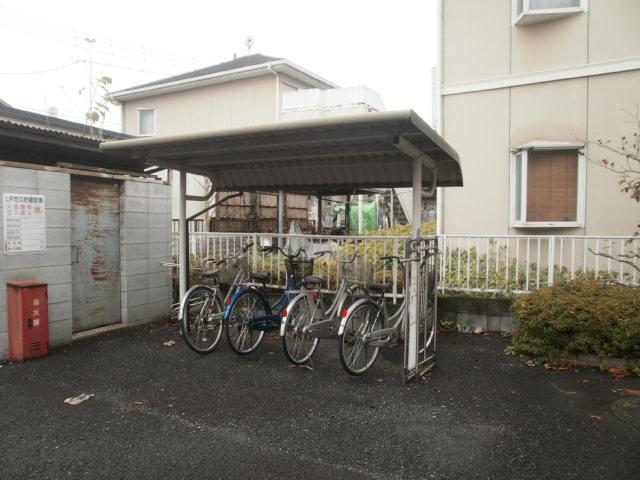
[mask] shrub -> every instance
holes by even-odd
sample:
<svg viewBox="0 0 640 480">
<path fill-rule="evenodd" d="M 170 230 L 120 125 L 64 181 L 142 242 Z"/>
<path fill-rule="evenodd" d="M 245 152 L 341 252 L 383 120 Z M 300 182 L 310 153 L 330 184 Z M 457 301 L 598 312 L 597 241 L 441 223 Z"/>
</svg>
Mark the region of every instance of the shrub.
<svg viewBox="0 0 640 480">
<path fill-rule="evenodd" d="M 387 241 L 363 239 L 357 243 L 348 241 L 339 246 L 335 252 L 339 259 L 350 259 L 357 251 L 360 255 L 358 262 L 365 262 L 374 268 L 375 274 L 371 280 L 378 282 L 390 282 L 392 278 L 391 266 L 384 267 L 379 261 L 382 256 L 394 255 L 393 243 L 391 239 Z M 259 255 L 257 261 L 257 270 L 271 273 L 273 278 L 286 279 L 285 258 L 267 255 L 263 256 Z M 329 280 L 330 287 L 336 287 L 338 280 L 338 263 L 335 259 L 325 256 L 315 261 L 313 273 Z M 377 230 L 366 233 L 363 237 L 382 237 L 403 236 L 410 237 L 412 232 L 412 225 L 400 225 L 390 228 Z M 435 235 L 435 222 L 424 222 L 421 227 L 423 235 Z M 399 241 L 397 247 L 399 256 L 404 256 L 404 241 Z M 398 290 L 403 289 L 403 277 L 400 273 L 398 280 Z"/>
<path fill-rule="evenodd" d="M 534 356 L 573 354 L 594 354 L 604 357 L 610 356 L 631 359 L 640 359 L 640 290 L 587 278 L 582 278 L 569 281 L 560 280 L 552 286 L 546 286 L 519 297 L 512 305 L 518 319 L 518 327 L 513 336 L 513 350 L 517 353 Z"/>
</svg>

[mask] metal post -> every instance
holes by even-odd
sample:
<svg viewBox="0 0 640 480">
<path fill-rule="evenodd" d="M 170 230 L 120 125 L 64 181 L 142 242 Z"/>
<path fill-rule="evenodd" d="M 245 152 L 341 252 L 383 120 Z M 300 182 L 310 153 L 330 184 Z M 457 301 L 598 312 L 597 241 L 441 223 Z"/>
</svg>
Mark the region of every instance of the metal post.
<svg viewBox="0 0 640 480">
<path fill-rule="evenodd" d="M 363 195 L 359 195 L 358 198 L 358 233 L 361 235 L 363 232 L 363 205 L 364 207 Z"/>
<path fill-rule="evenodd" d="M 322 234 L 323 232 L 323 216 L 322 201 L 322 197 L 321 195 L 317 195 L 317 214 L 316 233 L 318 234 Z"/>
<path fill-rule="evenodd" d="M 419 262 L 413 261 L 411 264 L 411 280 L 409 292 L 410 298 L 409 308 L 410 312 L 409 318 L 408 347 L 407 363 L 406 368 L 408 372 L 417 371 L 418 361 L 418 348 L 417 343 L 418 339 L 419 303 L 419 293 L 418 289 L 419 277 Z M 422 159 L 419 157 L 413 160 L 413 181 L 412 204 L 412 238 L 416 239 L 421 236 L 421 218 L 422 196 Z M 411 254 L 412 257 L 418 254 Z"/>
<path fill-rule="evenodd" d="M 284 233 L 284 221 L 286 212 L 285 211 L 285 195 L 284 191 L 279 191 L 278 194 L 278 233 L 280 234 Z"/>
<path fill-rule="evenodd" d="M 389 190 L 391 194 L 390 197 L 390 227 L 394 227 L 394 199 L 395 191 L 393 188 Z"/>
<path fill-rule="evenodd" d="M 346 197 L 345 210 L 345 234 L 348 235 L 351 233 L 351 195 L 347 195 Z"/>
<path fill-rule="evenodd" d="M 278 191 L 278 207 L 277 211 L 278 219 L 278 234 L 284 234 L 284 228 L 286 212 L 286 199 L 284 191 Z M 277 237 L 279 238 L 278 242 L 278 246 L 282 248 L 284 247 L 284 242 L 282 237 Z"/>
<path fill-rule="evenodd" d="M 180 300 L 184 297 L 188 288 L 189 276 L 189 262 L 188 239 L 188 228 L 186 214 L 186 196 L 187 174 L 183 169 L 179 173 L 179 257 L 178 261 L 179 265 L 179 280 Z"/>
</svg>

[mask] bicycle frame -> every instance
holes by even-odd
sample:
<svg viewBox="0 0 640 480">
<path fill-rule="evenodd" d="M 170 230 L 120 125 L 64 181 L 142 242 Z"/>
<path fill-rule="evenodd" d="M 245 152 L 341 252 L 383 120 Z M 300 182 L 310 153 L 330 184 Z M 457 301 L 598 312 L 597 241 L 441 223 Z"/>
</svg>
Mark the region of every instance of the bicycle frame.
<svg viewBox="0 0 640 480">
<path fill-rule="evenodd" d="M 279 299 L 272 305 L 270 304 L 267 293 L 265 288 L 261 288 L 255 284 L 246 284 L 242 287 L 237 289 L 229 301 L 226 301 L 227 307 L 224 312 L 223 319 L 229 321 L 231 311 L 241 296 L 247 291 L 252 290 L 262 299 L 264 308 L 267 315 L 263 317 L 252 318 L 250 328 L 256 327 L 261 330 L 270 330 L 278 327 L 269 327 L 269 323 L 276 325 L 280 321 L 280 317 L 287 307 L 290 301 L 291 295 L 299 293 L 294 282 L 293 277 L 289 277 L 287 281 L 287 286 Z"/>
<path fill-rule="evenodd" d="M 392 316 L 388 315 L 386 299 L 382 297 L 379 304 L 371 298 L 361 299 L 355 302 L 347 311 L 343 313 L 340 324 L 338 335 L 343 335 L 347 320 L 353 311 L 361 305 L 365 303 L 373 303 L 382 308 L 380 310 L 383 316 L 383 320 L 382 325 L 392 323 L 392 326 L 371 332 L 365 335 L 365 337 L 370 345 L 375 346 L 380 346 L 385 345 L 391 341 L 394 337 L 399 335 L 400 331 L 400 327 L 404 319 L 406 307 L 407 309 L 406 295 L 398 309 Z M 375 344 L 372 342 L 383 342 L 379 344 Z"/>
<path fill-rule="evenodd" d="M 222 305 L 228 304 L 235 292 L 244 283 L 244 272 L 238 271 L 225 297 L 223 298 L 219 284 L 217 283 L 212 287 L 204 284 L 204 286 L 210 289 L 214 296 L 218 298 Z M 190 288 L 182 299 L 180 303 L 178 316 L 178 320 L 182 322 L 186 298 L 189 298 L 189 294 L 195 289 L 203 285 L 195 285 Z M 223 315 L 223 313 L 219 314 Z M 222 315 L 220 319 L 222 319 Z"/>
<path fill-rule="evenodd" d="M 388 316 L 386 299 L 382 293 L 379 300 L 374 300 L 373 297 L 362 299 L 356 302 L 343 314 L 339 329 L 338 335 L 343 335 L 346 324 L 349 317 L 356 308 L 365 303 L 370 303 L 380 307 L 380 311 L 383 316 L 383 326 L 387 322 L 393 322 L 392 326 L 369 332 L 362 336 L 363 341 L 369 345 L 375 347 L 379 347 L 387 345 L 394 339 L 400 336 L 403 323 L 407 326 L 409 307 L 411 299 L 410 291 L 406 291 L 400 308 L 390 317 Z M 429 335 L 429 338 L 426 338 L 427 331 L 423 332 L 425 336 L 423 348 L 417 353 L 422 353 L 428 348 L 435 337 L 435 326 Z M 420 261 L 422 267 L 424 264 L 424 259 L 416 258 L 402 260 L 402 264 L 414 261 Z M 410 285 L 410 274 L 409 269 L 405 269 L 405 285 Z M 425 309 L 428 315 L 428 307 L 429 299 L 425 296 Z"/>
<path fill-rule="evenodd" d="M 323 309 L 322 294 L 319 294 L 315 299 L 312 291 L 304 289 L 290 302 L 287 308 L 283 313 L 280 328 L 280 337 L 285 335 L 289 312 L 298 302 L 306 300 L 309 307 L 307 311 L 311 311 L 313 318 L 321 312 L 321 320 L 313 323 L 305 328 L 305 333 L 317 338 L 334 336 L 333 329 L 336 322 L 340 319 L 344 304 L 347 298 L 347 294 L 350 287 L 345 279 L 341 279 L 338 289 L 331 304 L 327 310 Z"/>
</svg>

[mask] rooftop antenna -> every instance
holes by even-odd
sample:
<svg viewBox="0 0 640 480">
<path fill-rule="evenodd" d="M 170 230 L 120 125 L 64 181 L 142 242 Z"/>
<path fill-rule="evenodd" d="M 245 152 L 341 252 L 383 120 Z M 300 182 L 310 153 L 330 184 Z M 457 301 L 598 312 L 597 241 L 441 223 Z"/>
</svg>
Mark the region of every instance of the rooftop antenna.
<svg viewBox="0 0 640 480">
<path fill-rule="evenodd" d="M 247 36 L 244 41 L 244 43 L 247 49 L 248 55 L 251 55 L 251 50 L 254 44 L 255 44 L 255 40 L 254 37 L 250 36 Z"/>
</svg>

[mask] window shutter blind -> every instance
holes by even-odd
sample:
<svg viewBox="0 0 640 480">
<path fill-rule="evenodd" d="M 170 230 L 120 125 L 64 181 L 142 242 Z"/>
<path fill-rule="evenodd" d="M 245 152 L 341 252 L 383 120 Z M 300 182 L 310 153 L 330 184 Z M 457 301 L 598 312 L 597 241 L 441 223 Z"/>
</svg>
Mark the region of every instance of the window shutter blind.
<svg viewBox="0 0 640 480">
<path fill-rule="evenodd" d="M 527 180 L 527 221 L 557 222 L 577 220 L 578 151 L 574 150 L 548 151 L 533 150 L 528 153 Z"/>
</svg>

